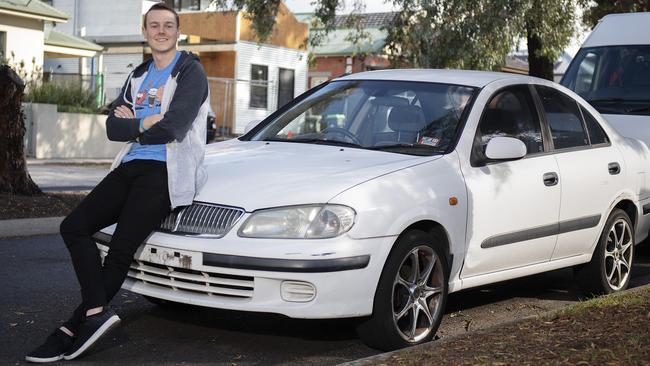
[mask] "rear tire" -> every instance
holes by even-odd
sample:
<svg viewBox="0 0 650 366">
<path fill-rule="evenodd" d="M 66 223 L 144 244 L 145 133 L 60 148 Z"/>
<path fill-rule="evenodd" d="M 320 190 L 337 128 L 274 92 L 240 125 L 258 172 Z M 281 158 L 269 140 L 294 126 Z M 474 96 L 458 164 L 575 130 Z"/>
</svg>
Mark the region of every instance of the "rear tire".
<svg viewBox="0 0 650 366">
<path fill-rule="evenodd" d="M 590 262 L 585 264 L 574 267 L 574 274 L 579 287 L 586 295 L 593 296 L 612 293 L 625 290 L 629 284 L 634 254 L 634 230 L 629 217 L 625 211 L 616 208 L 610 215 L 604 227 Z"/>
<path fill-rule="evenodd" d="M 435 335 L 443 316 L 447 298 L 449 273 L 446 253 L 441 244 L 440 233 L 429 233 L 419 230 L 410 230 L 399 237 L 382 271 L 374 299 L 373 314 L 358 325 L 357 332 L 364 343 L 371 347 L 385 351 L 393 350 L 430 341 Z"/>
</svg>

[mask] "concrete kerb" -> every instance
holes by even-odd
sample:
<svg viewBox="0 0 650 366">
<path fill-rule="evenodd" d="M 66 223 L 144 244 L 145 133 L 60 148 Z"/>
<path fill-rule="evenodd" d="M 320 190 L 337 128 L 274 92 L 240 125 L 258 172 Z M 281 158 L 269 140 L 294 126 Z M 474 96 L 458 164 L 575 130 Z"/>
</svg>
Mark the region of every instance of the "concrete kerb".
<svg viewBox="0 0 650 366">
<path fill-rule="evenodd" d="M 432 350 L 443 347 L 448 343 L 461 339 L 476 337 L 494 332 L 505 326 L 527 322 L 536 319 L 549 317 L 554 315 L 573 305 L 574 304 L 570 304 L 565 307 L 553 310 L 540 314 L 525 317 L 508 321 L 485 328 L 475 330 L 462 334 L 452 336 L 411 347 L 383 353 L 352 361 L 339 364 L 336 366 L 359 366 L 382 365 L 387 365 L 393 355 L 403 353 L 406 359 L 408 352 L 417 349 L 428 349 Z M 642 291 L 647 288 L 650 288 L 650 283 L 623 291 L 623 293 L 630 292 Z"/>
<path fill-rule="evenodd" d="M 20 219 L 0 220 L 0 238 L 20 237 L 24 236 L 45 235 L 59 234 L 59 227 L 64 217 L 47 217 L 45 218 L 34 218 Z"/>
<path fill-rule="evenodd" d="M 114 159 L 104 158 L 53 158 L 45 159 L 27 158 L 26 161 L 27 165 L 73 165 L 71 166 L 80 165 L 111 165 Z"/>
</svg>

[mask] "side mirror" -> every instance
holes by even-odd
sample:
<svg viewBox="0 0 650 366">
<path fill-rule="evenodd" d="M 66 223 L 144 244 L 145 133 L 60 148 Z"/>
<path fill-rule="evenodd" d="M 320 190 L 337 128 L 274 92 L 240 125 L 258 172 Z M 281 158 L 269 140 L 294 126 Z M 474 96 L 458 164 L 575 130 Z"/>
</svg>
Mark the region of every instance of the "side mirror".
<svg viewBox="0 0 650 366">
<path fill-rule="evenodd" d="M 493 160 L 514 160 L 522 158 L 525 156 L 527 151 L 526 146 L 522 141 L 517 138 L 498 136 L 493 138 L 488 142 L 485 153 L 487 158 Z"/>
<path fill-rule="evenodd" d="M 258 125 L 261 121 L 262 120 L 254 120 L 250 122 L 245 126 L 244 134 L 248 133 L 250 131 Z"/>
</svg>

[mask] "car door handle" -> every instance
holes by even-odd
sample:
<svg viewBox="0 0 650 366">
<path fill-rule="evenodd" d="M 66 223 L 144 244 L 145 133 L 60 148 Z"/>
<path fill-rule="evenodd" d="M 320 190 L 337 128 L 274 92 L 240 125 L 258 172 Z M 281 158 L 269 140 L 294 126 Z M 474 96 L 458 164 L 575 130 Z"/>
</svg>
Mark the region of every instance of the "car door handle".
<svg viewBox="0 0 650 366">
<path fill-rule="evenodd" d="M 608 170 L 610 175 L 615 175 L 619 174 L 621 170 L 620 166 L 617 162 L 613 162 L 608 164 Z"/>
<path fill-rule="evenodd" d="M 548 172 L 543 175 L 543 180 L 545 185 L 548 186 L 552 186 L 557 185 L 557 184 L 559 180 L 557 173 L 553 172 Z"/>
</svg>

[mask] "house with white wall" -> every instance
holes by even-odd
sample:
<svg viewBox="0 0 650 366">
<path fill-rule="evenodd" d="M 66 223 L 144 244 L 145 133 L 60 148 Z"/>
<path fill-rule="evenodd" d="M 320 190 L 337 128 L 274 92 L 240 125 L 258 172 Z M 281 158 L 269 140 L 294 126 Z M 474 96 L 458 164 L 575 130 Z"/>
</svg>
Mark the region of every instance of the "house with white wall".
<svg viewBox="0 0 650 366">
<path fill-rule="evenodd" d="M 69 18 L 67 14 L 41 1 L 15 0 L 0 0 L 0 58 L 5 59 L 21 73 L 27 79 L 40 79 L 47 63 L 50 58 L 56 57 L 60 58 L 101 57 L 102 47 L 77 37 L 60 33 L 53 28 L 57 25 L 65 25 Z"/>
<path fill-rule="evenodd" d="M 11 64 L 17 65 L 24 64 L 24 71 L 29 75 L 42 68 L 45 50 L 46 24 L 51 23 L 65 23 L 68 18 L 66 14 L 50 6 L 39 1 L 14 1 L 0 0 L 0 58 L 8 59 Z"/>
</svg>

